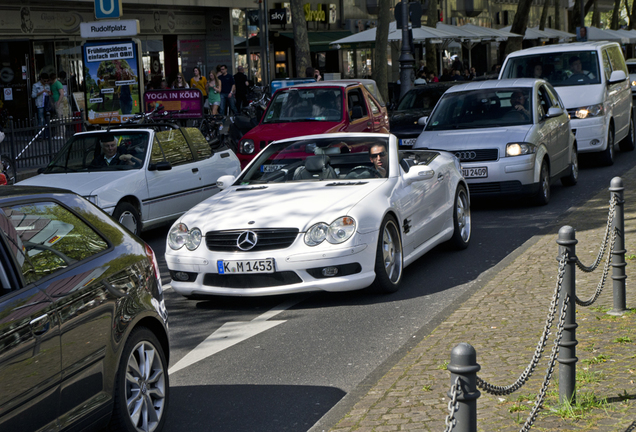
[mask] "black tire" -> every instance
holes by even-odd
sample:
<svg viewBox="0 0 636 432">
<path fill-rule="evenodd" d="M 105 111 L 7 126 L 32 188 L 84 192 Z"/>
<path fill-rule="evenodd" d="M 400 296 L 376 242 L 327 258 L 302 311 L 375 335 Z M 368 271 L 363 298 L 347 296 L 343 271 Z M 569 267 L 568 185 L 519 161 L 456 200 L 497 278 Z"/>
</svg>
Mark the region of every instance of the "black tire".
<svg viewBox="0 0 636 432">
<path fill-rule="evenodd" d="M 120 202 L 115 209 L 113 216 L 114 219 L 127 229 L 134 234 L 139 235 L 141 232 L 142 225 L 141 224 L 141 217 L 138 210 L 131 204 L 127 202 Z"/>
<path fill-rule="evenodd" d="M 376 252 L 375 267 L 376 277 L 372 286 L 374 291 L 386 294 L 396 292 L 399 288 L 402 279 L 403 267 L 403 253 L 399 226 L 393 217 L 387 216 L 383 221 L 380 229 Z"/>
<path fill-rule="evenodd" d="M 7 185 L 11 185 L 15 183 L 16 179 L 16 174 L 15 165 L 12 161 L 10 157 L 2 154 L 1 159 L 2 167 L 2 173 L 6 176 Z"/>
<path fill-rule="evenodd" d="M 607 148 L 601 153 L 600 160 L 601 164 L 605 166 L 610 166 L 614 164 L 614 155 L 615 151 L 614 146 L 615 142 L 614 140 L 615 138 L 614 133 L 613 126 L 610 126 L 608 133 L 607 144 Z"/>
<path fill-rule="evenodd" d="M 542 162 L 539 181 L 539 190 L 535 198 L 535 203 L 540 206 L 547 205 L 550 199 L 550 179 L 549 170 L 548 166 L 546 162 Z"/>
<path fill-rule="evenodd" d="M 573 186 L 577 184 L 578 180 L 579 169 L 577 149 L 573 149 L 571 162 L 570 167 L 570 173 L 566 176 L 561 178 L 561 183 L 565 186 Z"/>
<path fill-rule="evenodd" d="M 108 430 L 112 431 L 139 432 L 158 432 L 162 429 L 166 419 L 169 399 L 169 384 L 168 365 L 164 351 L 156 336 L 148 328 L 140 327 L 132 331 L 125 345 L 116 376 L 114 400 L 114 407 Z M 147 361 L 151 365 L 148 371 L 145 367 Z M 145 428 L 143 421 L 145 416 L 147 423 Z M 127 406 L 131 406 L 132 414 Z"/>
<path fill-rule="evenodd" d="M 636 146 L 635 145 L 636 141 L 634 125 L 634 120 L 633 115 L 630 115 L 630 123 L 629 132 L 627 136 L 619 143 L 619 147 L 621 151 L 625 152 L 634 150 Z"/>
<path fill-rule="evenodd" d="M 453 236 L 449 242 L 454 249 L 466 249 L 469 244 L 472 232 L 471 216 L 468 193 L 463 185 L 459 185 L 456 191 L 453 212 L 453 219 L 454 229 Z"/>
</svg>

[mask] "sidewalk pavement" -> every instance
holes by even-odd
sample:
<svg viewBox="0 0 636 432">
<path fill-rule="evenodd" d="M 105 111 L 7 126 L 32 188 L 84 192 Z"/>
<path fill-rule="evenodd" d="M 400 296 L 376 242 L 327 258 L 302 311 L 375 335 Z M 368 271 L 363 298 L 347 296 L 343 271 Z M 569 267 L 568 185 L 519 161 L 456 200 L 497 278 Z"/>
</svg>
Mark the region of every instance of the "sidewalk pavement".
<svg viewBox="0 0 636 432">
<path fill-rule="evenodd" d="M 446 369 L 452 348 L 462 341 L 474 345 L 481 370 L 477 376 L 494 385 L 504 386 L 514 383 L 530 361 L 545 324 L 557 277 L 557 233 L 560 226 L 569 225 L 576 229 L 576 254 L 585 265 L 592 265 L 598 253 L 606 225 L 610 195 L 607 189 L 568 214 L 547 234 L 533 237 L 486 276 L 492 278 L 380 378 L 331 431 L 335 432 L 400 431 L 443 431 L 448 410 L 450 374 Z M 576 307 L 577 401 L 592 408 L 580 414 L 575 408 L 572 415 L 564 418 L 555 411 L 558 406 L 558 362 L 548 389 L 548 397 L 532 429 L 538 431 L 636 431 L 636 267 L 636 167 L 624 175 L 627 294 L 627 312 L 621 318 L 606 314 L 613 306 L 611 268 L 601 296 L 591 307 Z M 547 347 L 535 372 L 525 386 L 508 396 L 493 396 L 482 391 L 477 403 L 479 431 L 519 431 L 528 416 L 545 376 L 556 329 L 556 319 Z M 604 260 L 594 273 L 576 271 L 577 295 L 581 300 L 591 298 L 602 275 Z"/>
</svg>

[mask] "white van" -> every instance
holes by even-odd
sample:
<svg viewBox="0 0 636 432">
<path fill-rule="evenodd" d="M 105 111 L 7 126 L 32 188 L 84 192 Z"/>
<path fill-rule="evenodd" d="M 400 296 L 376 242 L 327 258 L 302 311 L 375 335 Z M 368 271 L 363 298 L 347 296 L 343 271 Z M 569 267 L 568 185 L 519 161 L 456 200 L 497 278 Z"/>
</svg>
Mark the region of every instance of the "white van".
<svg viewBox="0 0 636 432">
<path fill-rule="evenodd" d="M 564 103 L 571 120 L 571 127 L 576 139 L 578 152 L 601 152 L 601 164 L 612 165 L 614 160 L 614 144 L 619 141 L 621 150 L 630 151 L 634 149 L 634 125 L 632 113 L 632 96 L 627 67 L 619 45 L 614 42 L 599 41 L 594 42 L 559 44 L 526 49 L 511 53 L 506 59 L 499 75 L 499 79 L 526 77 L 542 78 L 550 82 L 556 90 Z"/>
</svg>

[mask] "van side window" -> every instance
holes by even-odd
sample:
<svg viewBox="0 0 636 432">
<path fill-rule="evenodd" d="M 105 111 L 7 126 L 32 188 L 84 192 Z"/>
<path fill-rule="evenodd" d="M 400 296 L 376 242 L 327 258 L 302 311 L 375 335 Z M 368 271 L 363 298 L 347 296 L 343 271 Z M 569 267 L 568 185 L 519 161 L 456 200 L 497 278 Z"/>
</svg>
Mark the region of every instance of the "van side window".
<svg viewBox="0 0 636 432">
<path fill-rule="evenodd" d="M 603 50 L 603 55 L 602 55 L 604 70 L 606 80 L 609 80 L 612 70 L 611 64 L 609 58 L 607 50 Z"/>
<path fill-rule="evenodd" d="M 612 67 L 612 71 L 623 70 L 628 77 L 627 68 L 622 54 L 619 47 L 615 46 L 612 46 L 607 49 L 607 51 L 610 61 Z"/>
</svg>

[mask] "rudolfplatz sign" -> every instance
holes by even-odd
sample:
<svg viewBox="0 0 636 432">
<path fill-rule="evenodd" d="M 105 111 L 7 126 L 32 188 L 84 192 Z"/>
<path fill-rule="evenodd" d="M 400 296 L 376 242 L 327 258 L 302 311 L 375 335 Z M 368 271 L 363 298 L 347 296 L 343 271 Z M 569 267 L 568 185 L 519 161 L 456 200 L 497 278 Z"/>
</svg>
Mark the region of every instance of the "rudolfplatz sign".
<svg viewBox="0 0 636 432">
<path fill-rule="evenodd" d="M 93 124 L 112 124 L 124 122 L 128 118 L 141 112 L 141 95 L 144 81 L 140 78 L 139 61 L 139 45 L 136 40 L 121 40 L 105 40 L 86 42 L 83 47 L 86 109 L 88 121 Z"/>
</svg>

